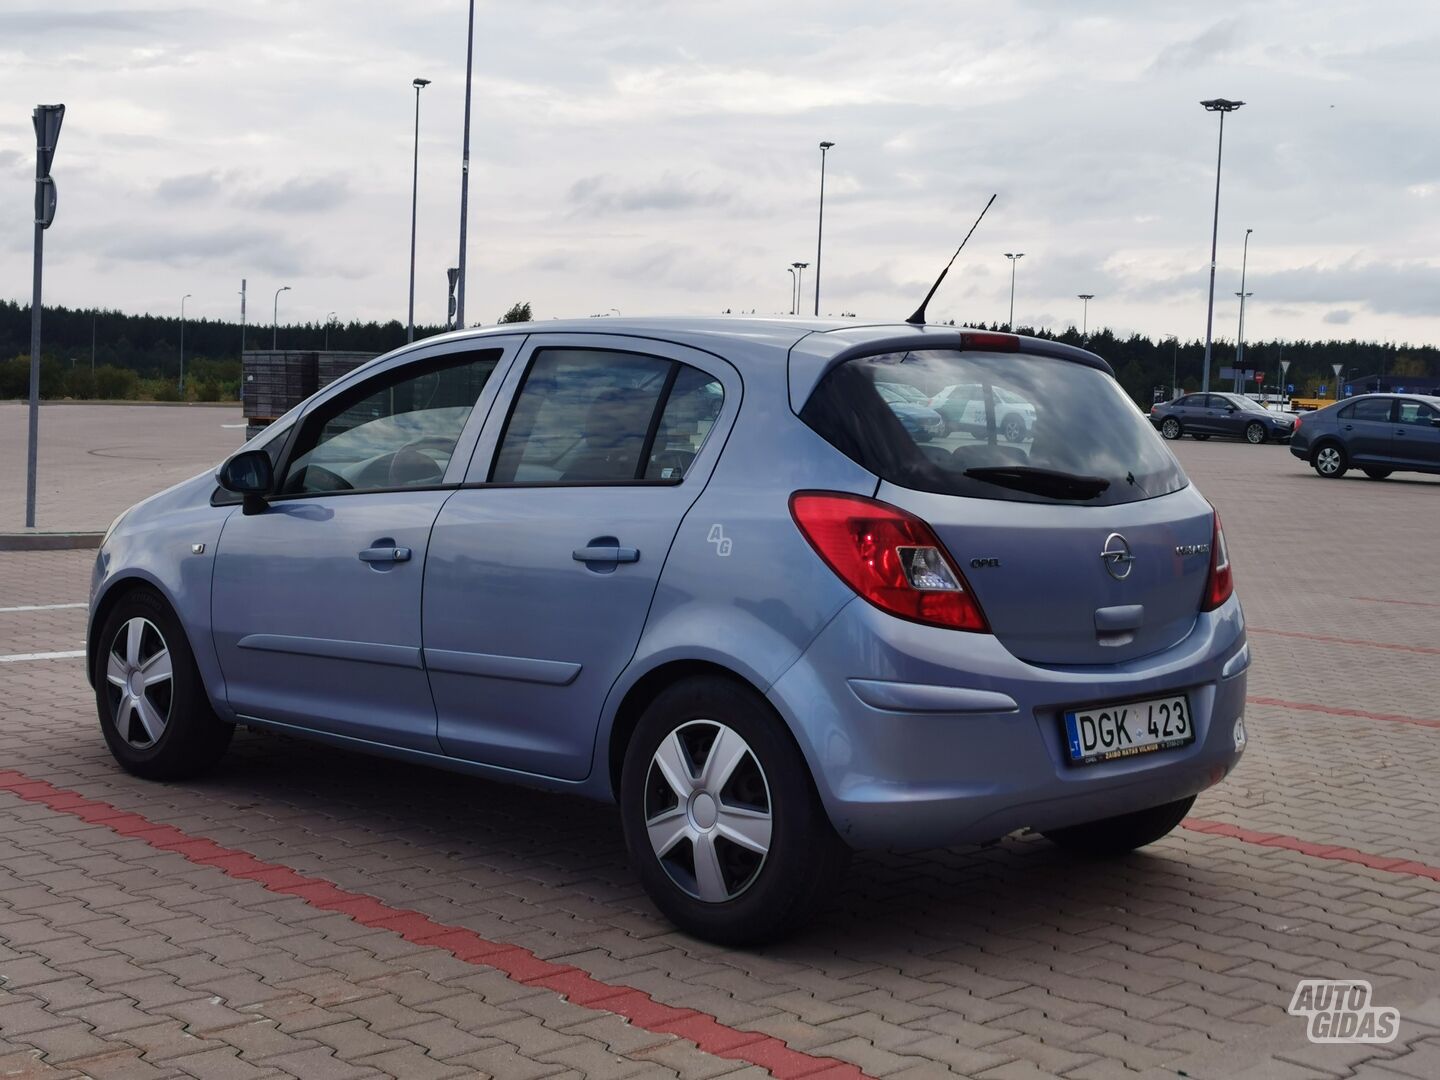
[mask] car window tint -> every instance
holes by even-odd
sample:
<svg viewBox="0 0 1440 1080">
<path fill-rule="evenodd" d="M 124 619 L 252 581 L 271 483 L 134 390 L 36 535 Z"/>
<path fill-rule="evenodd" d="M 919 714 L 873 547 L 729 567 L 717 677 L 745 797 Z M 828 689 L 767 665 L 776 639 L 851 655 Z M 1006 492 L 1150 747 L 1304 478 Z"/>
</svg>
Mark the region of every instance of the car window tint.
<svg viewBox="0 0 1440 1080">
<path fill-rule="evenodd" d="M 1380 421 L 1389 421 L 1391 409 L 1391 399 L 1381 398 L 1373 399 L 1363 399 L 1355 402 L 1346 418 L 1357 420 Z"/>
<path fill-rule="evenodd" d="M 698 369 L 683 364 L 678 366 L 678 371 L 663 410 L 644 476 L 647 480 L 681 480 L 688 472 L 719 414 L 724 399 L 723 388 L 717 379 Z"/>
<path fill-rule="evenodd" d="M 1172 403 L 1179 407 L 1198 407 L 1201 403 L 1201 398 L 1197 395 L 1188 395 Z"/>
<path fill-rule="evenodd" d="M 858 358 L 840 364 L 826 374 L 802 408 L 801 418 L 841 452 L 883 479 L 904 487 L 965 497 L 1032 502 L 1065 501 L 994 480 L 996 471 L 1035 470 L 1107 482 L 1088 505 L 1125 503 L 1170 493 L 1187 485 L 1187 478 L 1151 426 L 1110 375 L 1068 360 L 1039 356 L 936 349 Z M 904 381 L 934 391 L 933 406 L 947 422 L 941 434 L 905 423 L 900 407 L 887 401 L 878 384 Z"/>
<path fill-rule="evenodd" d="M 678 365 L 673 361 L 637 353 L 586 349 L 542 349 L 536 353 L 509 419 L 490 476 L 492 483 L 590 483 L 645 479 L 642 458 L 653 435 L 652 422 Z"/>
<path fill-rule="evenodd" d="M 305 419 L 281 491 L 287 494 L 308 494 L 340 491 L 389 489 L 441 483 L 459 436 L 502 351 L 495 349 L 423 361 L 367 379 Z"/>
<path fill-rule="evenodd" d="M 1405 424 L 1416 424 L 1429 425 L 1436 414 L 1433 410 L 1420 402 L 1408 401 L 1401 401 L 1399 405 L 1398 422 Z"/>
</svg>

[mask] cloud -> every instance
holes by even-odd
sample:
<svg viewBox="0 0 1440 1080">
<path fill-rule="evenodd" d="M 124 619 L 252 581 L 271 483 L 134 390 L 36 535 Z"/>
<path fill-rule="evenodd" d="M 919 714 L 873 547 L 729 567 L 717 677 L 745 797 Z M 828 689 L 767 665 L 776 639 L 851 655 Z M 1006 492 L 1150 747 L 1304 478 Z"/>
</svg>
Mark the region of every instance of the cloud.
<svg viewBox="0 0 1440 1080">
<path fill-rule="evenodd" d="M 624 185 L 607 175 L 595 175 L 579 178 L 571 186 L 566 197 L 579 213 L 600 213 L 658 211 L 664 212 L 728 206 L 736 199 L 733 193 L 719 188 L 702 186 L 691 178 L 683 178 L 667 173 L 648 183 Z"/>
<path fill-rule="evenodd" d="M 157 197 L 165 201 L 185 203 L 205 200 L 217 194 L 221 189 L 222 177 L 216 170 L 173 177 L 158 183 L 155 190 Z"/>
<path fill-rule="evenodd" d="M 342 175 L 336 174 L 312 179 L 296 178 L 272 187 L 254 190 L 241 196 L 239 202 L 257 209 L 278 213 L 306 213 L 337 208 L 350 199 L 350 182 Z"/>
<path fill-rule="evenodd" d="M 1322 321 L 1327 324 L 1338 325 L 1345 325 L 1350 323 L 1354 314 L 1351 310 L 1345 309 L 1334 309 L 1329 311 L 1322 317 Z"/>
<path fill-rule="evenodd" d="M 69 12 L 37 9 L 28 11 L 15 11 L 0 13 L 0 38 L 9 35 L 61 35 L 109 33 L 150 34 L 163 27 L 167 13 L 141 10 L 126 12 L 95 10 Z"/>
<path fill-rule="evenodd" d="M 174 267 L 244 266 L 271 273 L 297 275 L 307 269 L 306 261 L 293 241 L 281 232 L 233 227 L 202 229 L 178 227 L 154 228 L 126 227 L 112 230 L 100 230 L 89 238 L 89 246 L 104 259 L 120 262 L 146 263 Z"/>
<path fill-rule="evenodd" d="M 1151 64 L 1151 72 L 1174 70 L 1187 71 L 1207 64 L 1230 52 L 1235 43 L 1240 24 L 1238 19 L 1228 19 L 1213 25 L 1198 35 L 1165 47 Z"/>
</svg>

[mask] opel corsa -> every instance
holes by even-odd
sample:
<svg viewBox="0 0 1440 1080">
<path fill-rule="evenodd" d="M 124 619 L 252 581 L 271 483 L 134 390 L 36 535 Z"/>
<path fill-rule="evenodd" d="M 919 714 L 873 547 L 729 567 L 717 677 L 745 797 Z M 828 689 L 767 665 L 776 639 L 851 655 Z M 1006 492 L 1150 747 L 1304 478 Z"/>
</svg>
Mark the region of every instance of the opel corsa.
<svg viewBox="0 0 1440 1080">
<path fill-rule="evenodd" d="M 180 779 L 216 763 L 239 724 L 496 779 L 617 802 L 633 866 L 657 906 L 685 931 L 722 943 L 758 942 L 790 930 L 833 890 L 853 848 L 926 848 L 990 840 L 1026 828 L 1088 855 L 1120 854 L 1163 837 L 1242 754 L 1248 649 L 1220 521 L 1100 357 L 1052 341 L 909 324 L 693 318 L 559 322 L 459 332 L 405 348 L 361 367 L 285 415 L 219 467 L 130 508 L 108 530 L 94 567 L 87 648 L 102 732 L 118 763 L 143 778 Z M 877 388 L 899 383 L 931 396 L 958 384 L 978 403 L 964 429 L 917 442 Z M 1004 430 L 1009 403 L 1031 404 L 1026 431 Z"/>
</svg>

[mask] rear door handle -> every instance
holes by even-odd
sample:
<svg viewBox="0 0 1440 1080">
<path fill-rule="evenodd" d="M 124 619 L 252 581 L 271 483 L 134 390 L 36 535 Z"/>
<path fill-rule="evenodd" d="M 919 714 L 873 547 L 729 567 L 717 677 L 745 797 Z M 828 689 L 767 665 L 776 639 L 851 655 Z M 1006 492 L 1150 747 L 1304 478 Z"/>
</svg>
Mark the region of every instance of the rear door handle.
<svg viewBox="0 0 1440 1080">
<path fill-rule="evenodd" d="M 640 553 L 638 548 L 606 545 L 598 545 L 574 549 L 571 556 L 574 560 L 587 563 L 592 562 L 635 563 L 639 561 Z"/>
<path fill-rule="evenodd" d="M 410 548 L 399 546 L 385 546 L 383 547 L 374 547 L 363 550 L 357 554 L 360 561 L 368 563 L 395 563 L 409 561 L 412 553 Z"/>
</svg>

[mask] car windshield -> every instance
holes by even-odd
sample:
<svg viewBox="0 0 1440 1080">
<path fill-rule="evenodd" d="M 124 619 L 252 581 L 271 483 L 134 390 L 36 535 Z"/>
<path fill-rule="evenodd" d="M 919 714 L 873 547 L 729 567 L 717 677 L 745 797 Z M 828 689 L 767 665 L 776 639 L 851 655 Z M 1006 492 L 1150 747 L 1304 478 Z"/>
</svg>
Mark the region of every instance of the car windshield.
<svg viewBox="0 0 1440 1080">
<path fill-rule="evenodd" d="M 1264 407 L 1253 399 L 1242 395 L 1230 395 L 1226 399 L 1242 408 L 1250 411 L 1263 412 L 1267 411 Z"/>
<path fill-rule="evenodd" d="M 887 481 L 910 488 L 960 496 L 1030 502 L 1079 502 L 1088 505 L 1110 505 L 1159 496 L 1184 488 L 1189 481 L 1150 424 L 1109 375 L 1083 364 L 1049 357 L 950 350 L 925 350 L 858 358 L 839 365 L 826 374 L 800 412 L 803 420 L 849 457 Z M 885 383 L 903 382 L 939 394 L 949 386 L 951 399 L 966 398 L 967 404 L 943 436 L 912 435 L 885 404 Z M 1016 403 L 1033 408 L 1033 418 L 1017 423 Z"/>
</svg>

